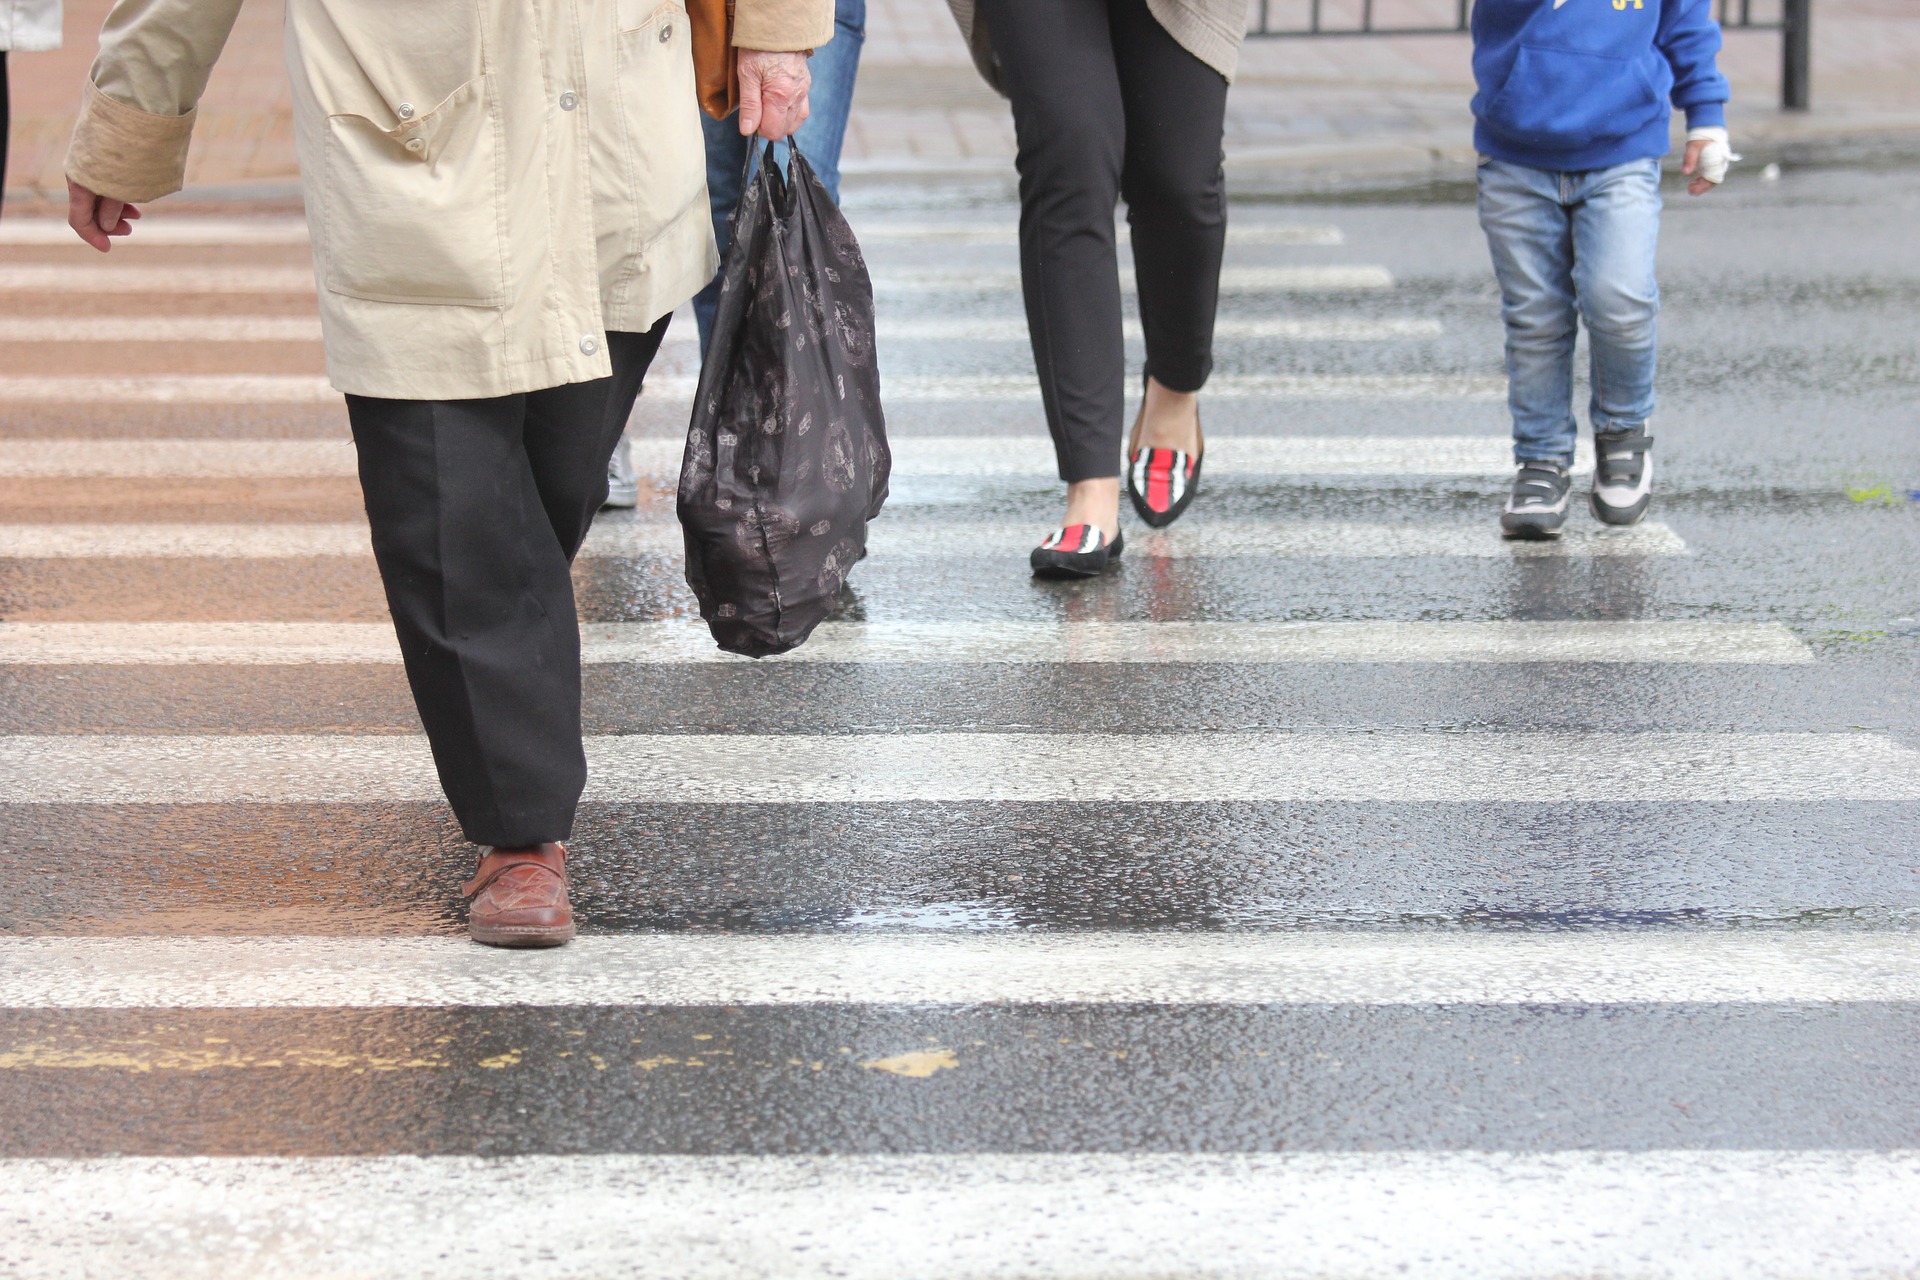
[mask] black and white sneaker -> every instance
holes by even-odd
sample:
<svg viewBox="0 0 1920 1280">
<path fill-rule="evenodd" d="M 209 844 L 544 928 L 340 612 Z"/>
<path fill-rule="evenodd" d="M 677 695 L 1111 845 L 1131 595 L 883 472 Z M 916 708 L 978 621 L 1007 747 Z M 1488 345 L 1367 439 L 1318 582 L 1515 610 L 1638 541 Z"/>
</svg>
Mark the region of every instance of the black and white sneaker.
<svg viewBox="0 0 1920 1280">
<path fill-rule="evenodd" d="M 1650 447 L 1654 440 L 1643 427 L 1621 431 L 1595 433 L 1595 470 L 1590 500 L 1593 514 L 1605 524 L 1620 526 L 1634 525 L 1642 519 L 1650 505 L 1652 470 Z"/>
<path fill-rule="evenodd" d="M 637 507 L 638 493 L 638 478 L 631 459 L 631 447 L 629 441 L 623 434 L 608 462 L 608 494 L 602 505 L 604 509 L 632 509 Z"/>
<path fill-rule="evenodd" d="M 1501 521 L 1503 536 L 1513 539 L 1541 540 L 1559 537 L 1566 519 L 1570 499 L 1571 481 L 1569 469 L 1553 462 L 1530 460 L 1519 465 Z"/>
</svg>

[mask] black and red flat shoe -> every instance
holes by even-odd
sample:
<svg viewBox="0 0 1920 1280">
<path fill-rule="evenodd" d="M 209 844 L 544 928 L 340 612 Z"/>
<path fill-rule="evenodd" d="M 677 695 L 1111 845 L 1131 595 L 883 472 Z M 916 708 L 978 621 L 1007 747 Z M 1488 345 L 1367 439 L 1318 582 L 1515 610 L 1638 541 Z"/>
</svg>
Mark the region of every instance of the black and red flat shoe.
<svg viewBox="0 0 1920 1280">
<path fill-rule="evenodd" d="M 1134 449 L 1129 453 L 1126 478 L 1128 493 L 1136 512 L 1144 523 L 1154 528 L 1164 528 L 1180 517 L 1196 496 L 1202 461 L 1202 454 L 1162 448 Z"/>
<path fill-rule="evenodd" d="M 1094 577 L 1115 566 L 1121 557 L 1123 546 L 1123 535 L 1116 533 L 1110 542 L 1098 527 L 1088 524 L 1076 524 L 1059 529 L 1033 550 L 1029 559 L 1035 577 L 1068 579 Z"/>
</svg>

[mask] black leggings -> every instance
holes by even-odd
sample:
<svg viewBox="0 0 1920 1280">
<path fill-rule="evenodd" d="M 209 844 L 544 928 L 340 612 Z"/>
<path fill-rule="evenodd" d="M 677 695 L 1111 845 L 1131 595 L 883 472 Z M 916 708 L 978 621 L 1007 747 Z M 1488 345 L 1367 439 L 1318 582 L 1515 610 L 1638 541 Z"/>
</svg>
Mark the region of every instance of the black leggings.
<svg viewBox="0 0 1920 1280">
<path fill-rule="evenodd" d="M 1023 286 L 1035 361 L 1062 479 L 1069 482 L 1119 475 L 1124 427 L 1125 354 L 1114 228 L 1116 199 L 1127 202 L 1148 373 L 1173 391 L 1198 392 L 1208 376 L 1225 232 L 1225 202 L 1222 148 L 1226 79 L 1178 44 L 1150 14 L 1145 0 L 978 0 L 1012 103 L 1018 142 Z"/>
<path fill-rule="evenodd" d="M 581 736 L 581 656 L 570 565 L 607 493 L 607 463 L 668 324 L 665 318 L 648 333 L 608 333 L 612 377 L 497 398 L 425 401 L 346 397 L 373 544 L 412 691 L 446 795 L 468 839 L 487 846 L 516 847 L 567 839 L 587 774 Z"/>
<path fill-rule="evenodd" d="M 7 51 L 0 49 L 0 204 L 3 204 L 5 187 L 10 119 L 10 91 L 7 66 Z"/>
</svg>

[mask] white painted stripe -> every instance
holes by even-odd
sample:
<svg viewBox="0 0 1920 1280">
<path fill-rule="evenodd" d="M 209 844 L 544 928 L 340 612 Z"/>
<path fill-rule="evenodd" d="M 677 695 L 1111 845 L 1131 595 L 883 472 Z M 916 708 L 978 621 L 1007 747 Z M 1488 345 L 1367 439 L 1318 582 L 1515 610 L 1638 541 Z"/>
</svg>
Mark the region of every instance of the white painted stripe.
<svg viewBox="0 0 1920 1280">
<path fill-rule="evenodd" d="M 1920 800 L 1920 754 L 1880 734 L 1434 733 L 1395 731 L 1071 735 L 980 733 L 801 735 L 632 735 L 589 738 L 587 800 L 701 804 L 957 802 L 1230 802 L 1234 801 L 1569 802 Z M 437 799 L 441 791 L 423 738 L 410 736 L 284 735 L 213 736 L 24 735 L 0 737 L 0 795 L 5 803 L 355 803 Z"/>
<path fill-rule="evenodd" d="M 1513 469 L 1511 440 L 1503 436 L 1273 436 L 1219 435 L 1208 438 L 1206 460 L 1211 475 L 1442 475 L 1509 476 Z M 1052 442 L 1045 436 L 896 436 L 890 441 L 896 474 L 904 476 L 1056 476 L 1058 472 Z M 635 464 L 667 477 L 678 476 L 683 442 L 648 438 L 632 441 Z M 1591 470 L 1591 445 L 1583 440 L 1575 470 Z"/>
<path fill-rule="evenodd" d="M 118 378 L 0 376 L 0 402 L 67 403 L 83 404 L 99 402 L 302 403 L 339 402 L 340 396 L 323 377 L 291 375 L 170 375 Z M 1215 378 L 1204 392 L 1209 398 L 1296 400 L 1499 400 L 1506 395 L 1505 379 L 1468 375 L 1278 375 Z M 882 392 L 885 403 L 1039 398 L 1039 387 L 1030 374 L 1006 375 L 906 376 L 886 379 Z M 697 388 L 697 377 L 683 374 L 652 377 L 646 384 L 649 397 L 690 400 Z"/>
<path fill-rule="evenodd" d="M 1386 558 L 1425 556 L 1490 558 L 1684 554 L 1686 544 L 1667 526 L 1654 522 L 1619 530 L 1596 525 L 1575 527 L 1553 542 L 1509 542 L 1488 522 L 1462 527 L 1436 525 L 1234 521 L 1213 523 L 1186 523 L 1164 530 L 1128 529 L 1125 554 L 1129 558 L 1264 557 L 1331 557 Z M 1024 559 L 1046 530 L 1037 525 L 1011 522 L 995 524 L 883 519 L 869 527 L 869 553 L 876 558 L 899 557 L 951 559 L 965 555 Z M 628 557 L 683 554 L 683 539 L 676 524 L 605 521 L 595 526 L 582 554 L 595 557 Z M 6 530 L 0 526 L 0 554 L 4 554 Z"/>
<path fill-rule="evenodd" d="M 144 217 L 134 224 L 134 234 L 119 244 L 162 247 L 183 246 L 306 246 L 310 239 L 305 219 L 278 217 L 240 218 L 176 216 Z M 71 227 L 62 220 L 11 218 L 0 224 L 0 246 L 62 246 L 85 247 Z"/>
<path fill-rule="evenodd" d="M 215 294 L 312 293 L 316 288 L 311 267 L 243 266 L 172 267 L 102 263 L 72 264 L 0 263 L 0 291 L 62 293 L 178 293 Z M 1369 290 L 1390 288 L 1394 282 L 1388 269 L 1376 265 L 1225 268 L 1219 285 L 1223 293 Z M 876 294 L 894 294 L 966 291 L 1017 292 L 1021 284 L 1018 270 L 991 269 L 955 271 L 904 271 L 880 274 L 873 280 Z M 1134 288 L 1133 271 L 1121 270 L 1119 279 L 1124 290 Z"/>
<path fill-rule="evenodd" d="M 1252 340 L 1295 340 L 1378 341 L 1441 336 L 1445 330 L 1440 321 L 1414 318 L 1300 317 L 1259 320 L 1220 319 L 1215 325 L 1215 341 Z M 1024 318 L 945 318 L 929 317 L 893 318 L 890 312 L 879 317 L 878 332 L 882 343 L 914 340 L 956 341 L 1029 342 L 1029 331 Z M 1143 336 L 1140 322 L 1130 319 L 1123 322 L 1125 337 L 1138 340 Z"/>
<path fill-rule="evenodd" d="M 74 404 L 117 403 L 194 403 L 249 404 L 253 403 L 342 404 L 342 398 L 325 377 L 294 375 L 161 375 L 157 376 L 110 377 L 0 376 L 0 403 Z"/>
<path fill-rule="evenodd" d="M 465 938 L 270 937 L 0 938 L 0 1008 L 456 1007 L 622 1005 L 1097 1003 L 1187 1004 L 1579 1004 L 1920 1001 L 1920 934 L 1875 932 L 1457 934 L 1401 932 L 952 933 L 930 932 L 751 935 L 654 934 L 590 937 L 537 963 L 476 949 Z"/>
<path fill-rule="evenodd" d="M 1422 1280 L 1650 1279 L 1765 1280 L 1913 1276 L 1920 1263 L 1920 1151 L 1659 1150 L 1543 1153 L 1409 1151 L 1186 1154 L 626 1155 L 129 1158 L 0 1161 L 0 1196 L 12 1228 L 0 1252 L 15 1280 L 66 1280 L 79 1274 L 141 1280 L 252 1276 L 406 1276 L 437 1280 L 559 1280 L 596 1275 L 658 1280 L 883 1280 L 930 1275 L 981 1280 L 1113 1280 L 1117 1277 L 1418 1277 Z"/>
<path fill-rule="evenodd" d="M 1667 526 L 1654 521 L 1630 528 L 1576 527 L 1554 542 L 1508 542 L 1487 522 L 1468 527 L 1320 522 L 1233 522 L 1182 525 L 1164 531 L 1131 530 L 1126 556 L 1182 558 L 1235 556 L 1381 558 L 1423 556 L 1491 558 L 1684 554 L 1686 544 Z M 370 538 L 363 524 L 0 524 L 0 559 L 183 558 L 235 559 L 370 555 Z M 874 558 L 953 558 L 959 554 L 1023 559 L 1046 530 L 1034 524 L 939 522 L 882 518 L 870 528 L 869 550 Z M 604 520 L 595 525 L 581 554 L 587 558 L 680 557 L 685 551 L 680 526 L 662 521 Z"/>
<path fill-rule="evenodd" d="M 799 651 L 760 661 L 929 664 L 1246 663 L 1420 663 L 1609 662 L 1792 664 L 1814 661 L 1808 647 L 1780 624 L 1624 621 L 1591 622 L 1047 623 L 971 622 L 822 623 Z M 400 659 L 390 626 L 382 623 L 201 622 L 195 623 L 0 623 L 0 664 L 37 665 L 108 664 L 118 665 L 367 663 L 396 665 Z M 703 625 L 693 619 L 647 623 L 586 623 L 581 630 L 588 664 L 748 663 L 717 648 Z"/>
<path fill-rule="evenodd" d="M 947 244 L 1017 245 L 1017 227 L 1011 224 L 995 225 L 984 223 L 909 223 L 857 218 L 854 229 L 862 244 L 896 242 L 933 242 Z M 1340 228 L 1328 225 L 1286 224 L 1233 221 L 1228 226 L 1227 237 L 1229 244 L 1338 246 L 1345 242 Z M 1130 240 L 1130 230 L 1125 223 L 1116 224 L 1116 237 L 1122 244 Z M 66 224 L 56 224 L 64 231 Z"/>
<path fill-rule="evenodd" d="M 114 318 L 113 342 L 319 342 L 323 336 L 318 317 L 285 316 L 149 316 Z M 1445 333 L 1440 321 L 1413 318 L 1303 317 L 1260 320 L 1220 320 L 1215 327 L 1215 340 L 1379 341 L 1432 337 Z M 894 318 L 884 315 L 878 332 L 883 344 L 899 341 L 980 341 L 1025 343 L 1030 339 L 1024 318 L 984 319 Z M 102 342 L 102 320 L 91 317 L 0 317 L 0 342 Z M 690 320 L 671 329 L 664 343 L 669 348 L 697 349 L 697 335 Z M 1127 337 L 1138 340 L 1142 335 L 1138 321 L 1126 320 L 1123 327 Z"/>
<path fill-rule="evenodd" d="M 1389 269 L 1376 265 L 1330 265 L 1274 267 L 1228 267 L 1221 271 L 1220 289 L 1223 294 L 1249 293 L 1372 290 L 1392 288 L 1394 281 Z M 876 294 L 885 295 L 934 292 L 1017 292 L 1021 286 L 1018 269 L 951 270 L 888 271 L 877 275 L 873 281 Z M 1118 274 L 1122 290 L 1131 291 L 1136 287 L 1133 270 L 1122 268 Z"/>
<path fill-rule="evenodd" d="M 139 221 L 127 243 L 144 246 L 187 246 L 308 245 L 310 233 L 303 218 L 202 218 L 183 216 L 156 218 L 150 216 Z M 861 218 L 854 230 L 863 243 L 932 241 L 953 244 L 1017 244 L 1017 227 L 959 223 L 907 223 Z M 1337 226 L 1235 222 L 1228 226 L 1228 243 L 1256 245 L 1339 246 L 1345 239 Z M 52 219 L 10 219 L 0 227 L 0 246 L 81 246 L 81 242 L 66 222 Z M 1116 226 L 1117 237 L 1124 243 L 1130 236 L 1125 223 Z"/>
<path fill-rule="evenodd" d="M 178 478 L 211 479 L 287 477 L 349 477 L 357 475 L 355 450 L 349 439 L 289 440 L 165 439 L 90 438 L 86 439 L 0 439 L 0 478 Z"/>
<path fill-rule="evenodd" d="M 354 476 L 357 472 L 353 447 L 349 440 L 95 439 L 0 439 L 0 478 L 229 478 Z M 1512 468 L 1510 440 L 1502 436 L 1222 436 L 1209 439 L 1207 459 L 1214 475 L 1442 475 L 1507 476 Z M 1052 443 L 1044 436 L 900 436 L 891 441 L 895 476 L 1054 476 L 1056 467 Z M 630 441 L 635 469 L 670 487 L 680 473 L 684 444 L 679 438 L 644 437 Z M 1591 470 L 1591 443 L 1582 440 L 1576 471 Z"/>
<path fill-rule="evenodd" d="M 1202 395 L 1208 399 L 1345 400 L 1503 400 L 1508 393 L 1505 378 L 1470 375 L 1247 375 L 1212 378 Z M 1038 400 L 1039 386 L 1030 375 L 892 377 L 883 381 L 883 401 L 969 400 L 1017 398 Z"/>
<path fill-rule="evenodd" d="M 244 266 L 154 266 L 91 262 L 84 264 L 0 263 L 0 292 L 143 294 L 311 294 L 316 290 L 312 267 Z"/>
<path fill-rule="evenodd" d="M 275 316 L 0 317 L 0 343 L 69 342 L 93 344 L 139 342 L 320 342 L 323 335 L 318 317 Z"/>
<path fill-rule="evenodd" d="M 179 524 L 0 525 L 0 558 L 41 559 L 103 558 L 195 558 L 240 559 L 303 557 L 371 556 L 370 534 L 362 523 Z"/>
</svg>

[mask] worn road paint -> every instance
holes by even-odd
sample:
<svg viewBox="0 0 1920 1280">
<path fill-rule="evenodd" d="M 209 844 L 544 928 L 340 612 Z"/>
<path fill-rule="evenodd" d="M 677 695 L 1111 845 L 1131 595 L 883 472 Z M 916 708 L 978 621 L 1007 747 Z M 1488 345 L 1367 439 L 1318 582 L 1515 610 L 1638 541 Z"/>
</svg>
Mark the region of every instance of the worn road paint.
<svg viewBox="0 0 1920 1280">
<path fill-rule="evenodd" d="M 959 1062 L 953 1051 L 945 1049 L 912 1051 L 880 1059 L 861 1062 L 861 1067 L 911 1079 L 926 1079 L 940 1071 L 958 1068 Z"/>
</svg>

